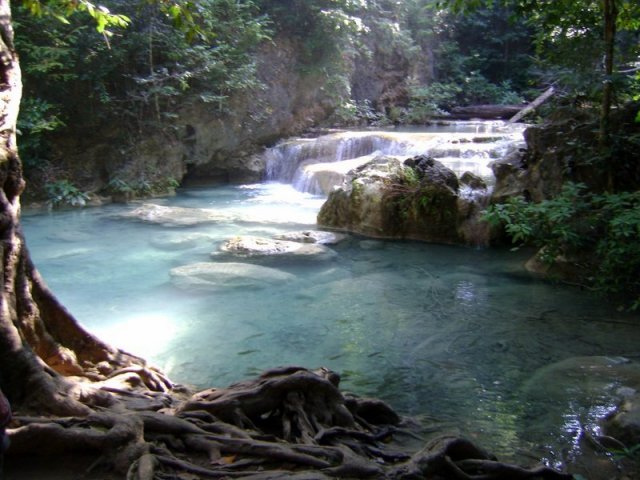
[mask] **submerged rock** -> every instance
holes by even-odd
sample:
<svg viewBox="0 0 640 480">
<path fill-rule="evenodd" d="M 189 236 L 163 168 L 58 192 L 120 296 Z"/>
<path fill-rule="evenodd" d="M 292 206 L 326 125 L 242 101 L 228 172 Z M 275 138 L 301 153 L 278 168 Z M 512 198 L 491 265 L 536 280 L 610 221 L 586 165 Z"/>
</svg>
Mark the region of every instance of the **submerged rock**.
<svg viewBox="0 0 640 480">
<path fill-rule="evenodd" d="M 242 263 L 212 263 L 202 262 L 178 267 L 171 270 L 170 275 L 172 283 L 179 288 L 192 291 L 214 291 L 239 288 L 257 289 L 286 283 L 296 279 L 295 275 L 276 269 L 257 265 Z"/>
<path fill-rule="evenodd" d="M 156 248 L 163 250 L 173 251 L 190 249 L 212 240 L 213 236 L 202 233 L 186 233 L 188 234 L 172 235 L 164 235 L 150 239 L 150 244 Z"/>
<path fill-rule="evenodd" d="M 478 221 L 480 210 L 477 200 L 469 195 L 461 196 L 459 181 L 455 173 L 440 162 L 428 156 L 420 155 L 407 160 L 403 163 L 395 158 L 380 156 L 349 172 L 342 186 L 330 194 L 318 216 L 318 225 L 378 238 L 410 239 L 449 244 L 487 244 L 489 235 L 488 229 L 482 228 Z"/>
<path fill-rule="evenodd" d="M 173 206 L 165 206 L 154 204 L 144 204 L 129 212 L 123 213 L 120 217 L 137 219 L 144 222 L 164 225 L 165 226 L 191 226 L 208 223 L 214 223 L 234 220 L 228 213 L 208 209 L 177 207 Z"/>
<path fill-rule="evenodd" d="M 607 435 L 613 437 L 622 442 L 625 446 L 630 447 L 640 444 L 640 394 L 636 393 L 626 397 L 617 410 L 606 419 L 603 426 Z"/>
<path fill-rule="evenodd" d="M 312 230 L 307 230 L 303 231 L 289 232 L 273 236 L 275 239 L 295 242 L 304 243 L 312 243 L 326 245 L 331 245 L 339 243 L 348 237 L 344 234 L 331 232 Z"/>
<path fill-rule="evenodd" d="M 221 251 L 240 257 L 250 258 L 267 258 L 271 257 L 276 258 L 324 260 L 332 258 L 336 256 L 335 252 L 327 247 L 316 243 L 304 243 L 259 237 L 251 236 L 239 236 L 228 240 L 221 245 Z"/>
<path fill-rule="evenodd" d="M 49 235 L 47 235 L 47 239 L 51 241 L 65 243 L 83 242 L 90 241 L 95 237 L 92 234 L 84 232 L 73 230 L 65 230 L 63 231 L 57 231 Z"/>
<path fill-rule="evenodd" d="M 564 428 L 576 428 L 577 424 L 587 431 L 595 431 L 605 418 L 610 417 L 606 425 L 607 435 L 612 435 L 625 442 L 636 437 L 635 443 L 639 442 L 640 424 L 640 413 L 637 409 L 637 398 L 633 407 L 617 409 L 617 405 L 632 392 L 640 390 L 640 364 L 623 357 L 611 356 L 585 356 L 569 358 L 543 367 L 536 371 L 522 386 L 522 394 L 527 410 L 527 417 L 531 419 L 531 424 L 526 426 L 525 434 L 532 435 L 551 431 L 559 425 L 567 425 L 568 419 L 572 422 Z"/>
<path fill-rule="evenodd" d="M 614 356 L 581 356 L 568 358 L 541 368 L 535 372 L 523 386 L 524 390 L 530 398 L 541 399 L 548 401 L 570 400 L 575 397 L 585 400 L 589 400 L 610 401 L 617 402 L 620 398 L 617 392 L 622 386 L 640 390 L 640 364 L 624 357 Z"/>
</svg>

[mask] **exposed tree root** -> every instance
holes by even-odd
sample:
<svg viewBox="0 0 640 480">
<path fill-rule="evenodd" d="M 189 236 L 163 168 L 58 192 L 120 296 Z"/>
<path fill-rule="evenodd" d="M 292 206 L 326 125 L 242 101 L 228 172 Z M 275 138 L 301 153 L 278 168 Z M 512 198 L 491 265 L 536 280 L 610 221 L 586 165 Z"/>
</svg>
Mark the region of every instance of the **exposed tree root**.
<svg viewBox="0 0 640 480">
<path fill-rule="evenodd" d="M 287 478 L 302 480 L 337 478 L 363 478 L 405 480 L 431 478 L 477 480 L 528 479 L 569 479 L 573 477 L 545 467 L 525 468 L 500 462 L 469 441 L 460 438 L 446 437 L 430 443 L 422 450 L 413 454 L 401 450 L 392 438 L 402 430 L 401 418 L 387 405 L 380 401 L 343 395 L 338 389 L 339 377 L 327 369 L 312 371 L 296 366 L 267 371 L 254 380 L 236 384 L 224 389 L 209 389 L 186 398 L 185 394 L 166 391 L 171 384 L 162 380 L 153 382 L 158 392 L 147 390 L 148 382 L 125 382 L 124 388 L 116 388 L 107 381 L 92 385 L 110 399 L 104 406 L 92 406 L 90 414 L 85 416 L 42 418 L 16 415 L 8 431 L 12 442 L 8 454 L 13 456 L 38 454 L 52 456 L 68 452 L 96 451 L 110 468 L 128 480 L 150 480 L 192 478 L 246 478 L 256 480 Z M 132 374 L 146 375 L 146 371 L 135 369 L 113 373 L 117 377 Z"/>
</svg>

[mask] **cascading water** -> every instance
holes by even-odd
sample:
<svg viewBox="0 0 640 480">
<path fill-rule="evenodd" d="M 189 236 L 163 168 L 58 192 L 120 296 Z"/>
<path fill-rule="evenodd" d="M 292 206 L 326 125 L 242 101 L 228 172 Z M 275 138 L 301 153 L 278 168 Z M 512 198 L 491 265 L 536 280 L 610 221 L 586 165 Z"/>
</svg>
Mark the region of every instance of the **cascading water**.
<svg viewBox="0 0 640 480">
<path fill-rule="evenodd" d="M 391 156 L 403 159 L 417 155 L 425 154 L 436 158 L 459 175 L 467 171 L 482 177 L 489 184 L 493 184 L 493 174 L 489 166 L 490 162 L 502 157 L 511 149 L 520 147 L 523 142 L 523 125 L 512 125 L 501 122 L 458 122 L 433 127 L 426 130 L 344 131 L 326 134 L 315 139 L 289 139 L 265 151 L 266 166 L 266 180 L 293 184 L 297 190 L 318 194 L 328 194 L 336 185 L 340 185 L 346 173 L 379 155 Z"/>
</svg>

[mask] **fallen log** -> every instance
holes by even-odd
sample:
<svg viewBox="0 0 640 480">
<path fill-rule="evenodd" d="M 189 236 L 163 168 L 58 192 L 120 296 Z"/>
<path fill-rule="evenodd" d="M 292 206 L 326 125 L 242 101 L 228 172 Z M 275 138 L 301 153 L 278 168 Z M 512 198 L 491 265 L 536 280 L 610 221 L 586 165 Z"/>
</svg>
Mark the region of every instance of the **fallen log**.
<svg viewBox="0 0 640 480">
<path fill-rule="evenodd" d="M 519 121 L 527 115 L 532 112 L 549 99 L 555 92 L 554 86 L 550 86 L 547 90 L 526 106 L 522 109 L 515 115 L 509 119 L 509 123 L 515 123 Z"/>
<path fill-rule="evenodd" d="M 512 118 L 515 115 L 522 109 L 522 105 L 499 105 L 488 104 L 484 105 L 478 105 L 455 107 L 450 111 L 450 119 L 463 120 L 477 119 L 488 120 L 504 120 Z"/>
</svg>

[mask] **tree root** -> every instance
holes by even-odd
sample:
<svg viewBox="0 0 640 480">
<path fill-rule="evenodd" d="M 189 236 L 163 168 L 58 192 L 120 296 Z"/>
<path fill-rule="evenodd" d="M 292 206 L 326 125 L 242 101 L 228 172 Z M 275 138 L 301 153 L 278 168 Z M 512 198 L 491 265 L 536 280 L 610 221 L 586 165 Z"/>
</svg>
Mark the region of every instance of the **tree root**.
<svg viewBox="0 0 640 480">
<path fill-rule="evenodd" d="M 399 449 L 392 441 L 402 420 L 389 406 L 380 401 L 343 395 L 338 388 L 340 377 L 326 369 L 311 371 L 297 366 L 267 371 L 254 380 L 238 383 L 224 389 L 209 389 L 185 399 L 171 391 L 156 393 L 145 390 L 146 382 L 141 382 L 136 390 L 110 388 L 109 393 L 115 401 L 103 407 L 92 406 L 92 413 L 86 416 L 44 418 L 16 416 L 8 430 L 12 443 L 8 455 L 55 455 L 77 451 L 97 451 L 110 461 L 110 467 L 128 480 L 157 480 L 173 478 L 222 478 L 324 480 L 330 478 L 365 478 L 399 480 L 434 478 L 473 480 L 539 479 L 564 480 L 572 477 L 543 466 L 530 469 L 498 462 L 495 458 L 464 438 L 446 437 L 430 443 L 422 450 L 412 455 Z M 127 408 L 131 401 L 151 400 L 162 398 L 164 409 L 151 402 L 137 404 L 139 409 Z M 112 373 L 118 376 L 139 371 L 121 371 Z M 166 390 L 171 385 L 160 380 Z"/>
</svg>

